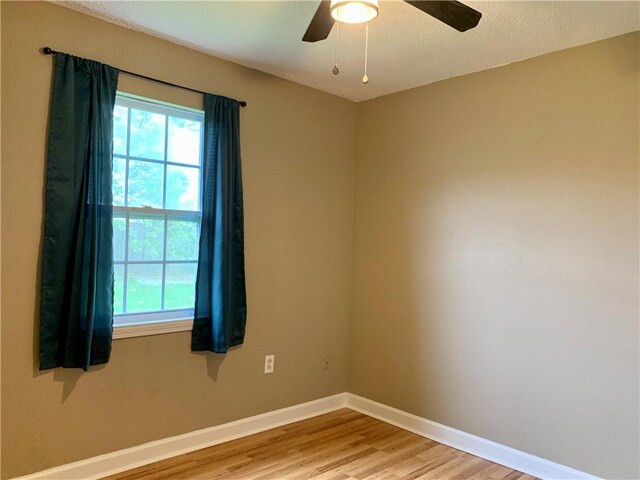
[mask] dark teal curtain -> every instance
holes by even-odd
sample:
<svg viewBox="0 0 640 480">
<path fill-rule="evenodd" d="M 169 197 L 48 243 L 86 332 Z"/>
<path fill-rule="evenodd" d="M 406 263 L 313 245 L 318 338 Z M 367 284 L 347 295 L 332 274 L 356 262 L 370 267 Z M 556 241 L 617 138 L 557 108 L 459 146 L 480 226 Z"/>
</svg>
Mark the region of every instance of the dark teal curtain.
<svg viewBox="0 0 640 480">
<path fill-rule="evenodd" d="M 246 323 L 246 295 L 244 261 L 243 200 L 240 152 L 239 119 L 239 102 L 225 97 L 206 94 L 204 98 L 205 123 L 204 129 L 203 190 L 202 221 L 196 287 L 194 322 L 192 337 L 192 350 L 226 353 L 229 348 L 243 343 Z"/>
<path fill-rule="evenodd" d="M 48 139 L 46 177 L 44 237 L 43 241 L 40 330 L 40 370 L 58 367 L 83 368 L 107 362 L 110 356 L 112 332 L 113 294 L 111 155 L 113 113 L 119 70 L 96 62 L 59 53 L 54 56 L 54 73 Z"/>
</svg>

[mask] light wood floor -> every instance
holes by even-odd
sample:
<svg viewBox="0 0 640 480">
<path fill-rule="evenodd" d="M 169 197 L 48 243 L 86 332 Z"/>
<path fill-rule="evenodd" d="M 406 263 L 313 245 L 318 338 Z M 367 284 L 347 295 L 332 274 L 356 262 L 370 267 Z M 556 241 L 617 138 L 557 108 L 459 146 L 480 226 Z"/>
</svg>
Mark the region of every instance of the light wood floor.
<svg viewBox="0 0 640 480">
<path fill-rule="evenodd" d="M 349 480 L 409 480 L 413 479 L 432 480 L 533 480 L 531 476 L 454 449 L 348 409 L 341 410 L 169 459 L 108 477 L 109 480 L 166 479 L 278 480 L 282 479 Z"/>
</svg>

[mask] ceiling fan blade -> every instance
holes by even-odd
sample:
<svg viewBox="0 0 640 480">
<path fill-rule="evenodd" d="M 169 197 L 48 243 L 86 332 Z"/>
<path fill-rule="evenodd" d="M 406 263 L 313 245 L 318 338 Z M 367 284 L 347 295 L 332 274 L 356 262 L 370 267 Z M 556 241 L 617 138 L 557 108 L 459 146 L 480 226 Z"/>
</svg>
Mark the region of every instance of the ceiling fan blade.
<svg viewBox="0 0 640 480">
<path fill-rule="evenodd" d="M 331 16 L 330 7 L 330 0 L 322 0 L 311 21 L 306 32 L 305 33 L 302 40 L 306 42 L 315 42 L 326 39 L 329 35 L 335 22 L 334 18 Z"/>
<path fill-rule="evenodd" d="M 415 1 L 405 0 L 405 2 L 428 14 L 459 31 L 463 32 L 475 27 L 479 22 L 482 14 L 474 9 L 454 0 L 444 1 L 421 0 Z"/>
</svg>

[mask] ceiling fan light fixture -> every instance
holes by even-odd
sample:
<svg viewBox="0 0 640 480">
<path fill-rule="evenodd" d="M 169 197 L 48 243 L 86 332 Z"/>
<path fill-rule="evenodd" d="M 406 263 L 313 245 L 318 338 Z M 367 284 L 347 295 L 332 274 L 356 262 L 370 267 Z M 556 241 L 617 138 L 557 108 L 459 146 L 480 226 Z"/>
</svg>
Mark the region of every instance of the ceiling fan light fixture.
<svg viewBox="0 0 640 480">
<path fill-rule="evenodd" d="M 331 15 L 335 20 L 343 23 L 356 24 L 365 23 L 370 21 L 377 17 L 378 13 L 378 0 L 331 0 L 330 11 L 331 9 Z"/>
</svg>

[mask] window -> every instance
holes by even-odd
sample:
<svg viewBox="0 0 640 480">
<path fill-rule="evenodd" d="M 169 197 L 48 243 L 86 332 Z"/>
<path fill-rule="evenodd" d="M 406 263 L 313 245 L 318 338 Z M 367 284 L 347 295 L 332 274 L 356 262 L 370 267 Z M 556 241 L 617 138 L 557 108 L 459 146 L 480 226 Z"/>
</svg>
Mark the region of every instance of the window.
<svg viewBox="0 0 640 480">
<path fill-rule="evenodd" d="M 201 215 L 200 195 L 203 127 L 203 113 L 123 96 L 118 94 L 114 113 L 113 178 L 114 302 L 114 326 L 118 337 L 189 329 L 193 317 L 199 234 Z M 155 324 L 154 331 L 149 331 L 148 324 Z"/>
</svg>

